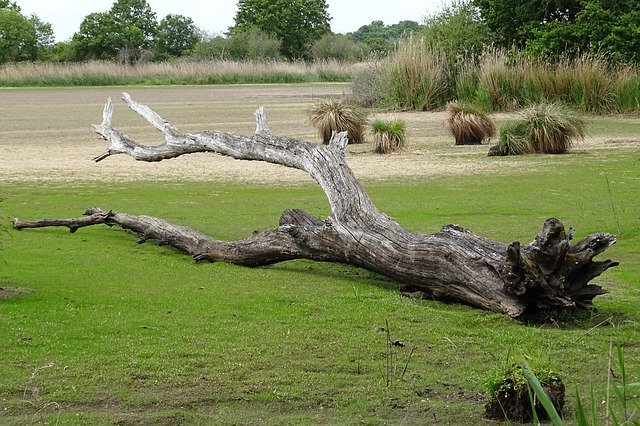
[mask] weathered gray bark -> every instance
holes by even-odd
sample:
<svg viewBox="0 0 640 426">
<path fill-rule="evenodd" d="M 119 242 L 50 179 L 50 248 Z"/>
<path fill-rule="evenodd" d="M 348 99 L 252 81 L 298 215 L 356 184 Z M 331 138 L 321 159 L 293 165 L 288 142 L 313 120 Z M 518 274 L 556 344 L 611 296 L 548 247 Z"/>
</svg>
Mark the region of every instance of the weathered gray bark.
<svg viewBox="0 0 640 426">
<path fill-rule="evenodd" d="M 618 263 L 610 261 L 596 262 L 592 259 L 615 243 L 615 237 L 606 233 L 592 234 L 573 246 L 560 221 L 549 219 L 533 242 L 523 247 L 517 242 L 508 245 L 486 239 L 454 225 L 445 226 L 438 234 L 426 235 L 412 232 L 402 227 L 375 207 L 347 165 L 345 157 L 346 134 L 337 134 L 326 147 L 275 135 L 269 132 L 263 108 L 256 111 L 257 127 L 254 137 L 239 136 L 224 132 L 182 133 L 147 107 L 134 101 L 125 92 L 124 99 L 129 107 L 144 117 L 165 136 L 165 142 L 157 146 L 142 146 L 111 126 L 113 109 L 110 99 L 105 106 L 102 124 L 93 126 L 94 131 L 110 142 L 109 148 L 94 161 L 100 161 L 114 154 L 126 154 L 140 161 L 159 161 L 194 152 L 213 152 L 238 159 L 264 161 L 304 170 L 319 183 L 327 196 L 332 212 L 325 221 L 298 210 L 284 211 L 277 229 L 256 232 L 245 240 L 230 242 L 219 241 L 193 230 L 168 223 L 160 219 L 92 208 L 81 219 L 55 219 L 26 222 L 14 219 L 14 227 L 18 229 L 49 226 L 66 226 L 73 232 L 82 227 L 98 224 L 116 225 L 140 235 L 141 241 L 153 240 L 188 254 L 201 261 L 222 261 L 248 266 L 260 266 L 299 258 L 352 264 L 377 272 L 431 297 L 459 302 L 516 317 L 532 310 L 591 306 L 592 298 L 605 292 L 600 286 L 588 284 L 592 279 Z"/>
</svg>

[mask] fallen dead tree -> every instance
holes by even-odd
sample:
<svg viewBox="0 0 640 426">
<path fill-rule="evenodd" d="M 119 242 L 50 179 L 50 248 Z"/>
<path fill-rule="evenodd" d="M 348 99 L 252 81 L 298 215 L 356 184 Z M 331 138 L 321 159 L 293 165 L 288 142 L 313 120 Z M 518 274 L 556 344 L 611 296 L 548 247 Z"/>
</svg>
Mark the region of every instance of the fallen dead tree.
<svg viewBox="0 0 640 426">
<path fill-rule="evenodd" d="M 436 234 L 426 235 L 408 231 L 376 208 L 346 163 L 345 150 L 348 141 L 345 133 L 335 134 L 329 144 L 322 146 L 270 134 L 263 108 L 256 112 L 256 133 L 250 137 L 215 131 L 192 134 L 181 132 L 149 108 L 134 101 L 125 93 L 122 98 L 130 108 L 139 114 L 164 135 L 165 143 L 155 146 L 142 146 L 112 126 L 113 105 L 110 100 L 105 105 L 102 124 L 93 126 L 93 130 L 110 143 L 109 147 L 94 160 L 101 161 L 114 154 L 126 154 L 139 161 L 154 162 L 198 152 L 212 152 L 243 160 L 264 161 L 304 170 L 321 186 L 329 201 L 332 213 L 324 220 L 297 209 L 287 210 L 281 215 L 278 228 L 256 232 L 244 240 L 229 242 L 220 241 L 191 229 L 171 224 L 161 219 L 94 208 L 88 209 L 82 218 L 23 221 L 14 218 L 15 229 L 63 226 L 74 232 L 82 227 L 103 224 L 120 227 L 138 235 L 141 242 L 152 240 L 192 256 L 198 261 L 227 262 L 252 267 L 268 265 L 292 259 L 307 259 L 350 264 L 377 272 L 402 284 L 407 290 L 423 292 L 427 297 L 454 301 L 516 317 L 541 309 L 560 309 L 591 306 L 594 297 L 605 292 L 600 286 L 591 284 L 591 280 L 618 263 L 610 260 L 594 261 L 595 257 L 616 242 L 615 237 L 605 233 L 592 234 L 573 245 L 572 236 L 557 219 L 548 219 L 532 242 L 526 246 L 519 243 L 504 244 L 478 236 L 456 225 L 448 225 Z"/>
</svg>

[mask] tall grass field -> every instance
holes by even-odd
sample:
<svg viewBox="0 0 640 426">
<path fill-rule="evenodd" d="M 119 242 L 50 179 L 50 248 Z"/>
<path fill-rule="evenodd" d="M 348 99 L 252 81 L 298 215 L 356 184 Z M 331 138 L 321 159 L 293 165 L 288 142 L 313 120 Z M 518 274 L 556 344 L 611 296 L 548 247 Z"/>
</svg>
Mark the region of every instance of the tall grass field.
<svg viewBox="0 0 640 426">
<path fill-rule="evenodd" d="M 519 109 L 535 103 L 552 102 L 561 103 L 582 112 L 597 113 L 638 113 L 640 109 L 640 72 L 637 66 L 610 63 L 598 55 L 584 55 L 575 59 L 565 59 L 558 62 L 550 62 L 531 59 L 514 52 L 488 46 L 479 58 L 451 58 L 436 46 L 431 46 L 416 38 L 409 38 L 400 43 L 397 50 L 379 64 L 371 64 L 354 77 L 354 95 L 364 102 L 408 110 L 428 110 L 441 109 L 451 100 L 471 102 L 493 111 L 507 111 Z"/>
<path fill-rule="evenodd" d="M 106 61 L 94 61 L 79 63 L 48 63 L 44 62 L 5 64 L 0 67 L 0 87 L 63 86 L 169 85 L 246 84 L 324 82 L 343 82 L 348 81 L 361 64 L 345 64 L 329 60 L 319 60 L 312 63 L 304 62 L 264 61 L 237 61 L 213 60 L 211 61 L 184 61 L 136 64 L 135 66 Z"/>
<path fill-rule="evenodd" d="M 0 424 L 369 424 L 496 424 L 483 418 L 487 381 L 492 371 L 515 358 L 552 368 L 567 386 L 568 402 L 562 416 L 569 424 L 575 420 L 576 395 L 595 395 L 597 420 L 604 425 L 608 412 L 620 413 L 620 405 L 602 403 L 620 382 L 617 364 L 610 359 L 610 345 L 623 347 L 628 383 L 640 382 L 640 181 L 637 136 L 640 124 L 626 118 L 588 117 L 586 130 L 596 143 L 574 147 L 569 154 L 487 158 L 485 146 L 454 147 L 454 140 L 430 113 L 397 114 L 406 120 L 411 152 L 375 157 L 376 165 L 401 169 L 415 157 L 424 161 L 424 172 L 411 177 L 363 178 L 364 187 L 378 208 L 407 228 L 423 233 L 435 233 L 445 224 L 456 223 L 486 237 L 505 242 L 531 242 L 547 218 L 553 216 L 576 229 L 575 240 L 596 232 L 613 232 L 619 241 L 604 254 L 621 264 L 596 279 L 610 293 L 596 298 L 594 310 L 547 317 L 545 321 L 527 322 L 457 304 L 406 297 L 386 278 L 351 266 L 298 260 L 255 269 L 223 264 L 196 263 L 190 258 L 152 243 L 137 244 L 135 236 L 104 226 L 84 228 L 72 234 L 61 228 L 11 231 L 10 218 L 78 217 L 89 206 L 161 217 L 225 240 L 245 238 L 255 229 L 275 228 L 285 208 L 301 208 L 325 218 L 330 211 L 322 190 L 309 181 L 272 182 L 184 179 L 84 179 L 20 178 L 0 182 Z M 267 110 L 294 129 L 302 127 L 310 102 L 284 103 L 277 99 Z M 452 168 L 473 158 L 479 166 L 462 173 L 428 174 L 431 159 L 445 159 Z M 17 138 L 52 149 L 53 145 L 35 133 L 0 130 L 0 147 Z M 13 107 L 26 123 L 38 110 L 42 116 L 47 105 Z M 361 143 L 346 156 L 350 165 L 372 156 Z M 180 112 L 178 104 L 156 105 L 167 119 Z M 129 134 L 141 125 L 123 120 L 124 108 L 115 117 Z M 628 395 L 629 408 L 640 401 L 640 388 L 631 385 Z M 221 102 L 208 104 L 213 117 L 230 106 Z M 103 107 L 97 102 L 89 106 L 99 118 Z M 81 137 L 73 127 L 68 132 L 69 140 Z M 442 128 L 419 126 L 429 120 Z M 38 96 L 37 90 L 25 91 L 25 97 Z M 228 127 L 237 117 L 224 116 Z M 108 168 L 111 158 L 95 166 Z M 77 104 L 58 107 L 69 112 Z M 131 160 L 131 174 L 139 165 Z"/>
</svg>

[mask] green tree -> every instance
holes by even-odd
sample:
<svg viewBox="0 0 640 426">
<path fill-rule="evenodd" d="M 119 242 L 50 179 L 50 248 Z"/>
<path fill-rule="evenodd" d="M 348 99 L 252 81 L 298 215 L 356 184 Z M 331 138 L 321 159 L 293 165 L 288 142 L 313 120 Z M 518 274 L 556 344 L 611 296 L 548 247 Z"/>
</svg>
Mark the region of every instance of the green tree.
<svg viewBox="0 0 640 426">
<path fill-rule="evenodd" d="M 117 21 L 112 14 L 105 12 L 99 13 L 92 13 L 86 16 L 80 25 L 79 31 L 74 34 L 72 38 L 72 42 L 75 60 L 110 60 L 116 58 L 120 49 L 124 47 L 125 41 Z"/>
<path fill-rule="evenodd" d="M 177 57 L 188 55 L 194 48 L 196 44 L 200 41 L 200 37 L 198 29 L 191 18 L 180 15 L 171 14 L 164 17 L 158 26 L 155 41 L 156 57 L 162 59 L 170 56 Z"/>
<path fill-rule="evenodd" d="M 76 59 L 84 60 L 89 59 L 100 59 L 105 60 L 118 58 L 129 63 L 138 60 L 144 51 L 151 48 L 157 28 L 156 15 L 151 9 L 145 0 L 116 0 L 109 12 L 93 13 L 85 17 L 78 32 L 74 34 L 72 41 Z"/>
<path fill-rule="evenodd" d="M 607 54 L 611 59 L 619 61 L 640 62 L 640 0 L 533 0 L 515 3 L 509 0 L 472 0 L 473 4 L 478 7 L 482 18 L 489 28 L 496 43 L 504 47 L 515 46 L 534 56 L 553 58 L 558 58 L 565 55 L 574 56 L 585 53 Z"/>
<path fill-rule="evenodd" d="M 554 22 L 565 22 L 574 20 L 577 13 L 580 9 L 582 0 L 531 0 L 516 2 L 509 0 L 472 0 L 472 4 L 478 7 L 483 20 L 491 31 L 496 44 L 503 47 L 509 48 L 513 46 L 517 48 L 524 48 L 527 42 L 531 37 L 533 32 L 542 25 Z"/>
<path fill-rule="evenodd" d="M 0 8 L 0 64 L 8 62 L 28 60 L 32 59 L 33 50 L 36 43 L 36 31 L 29 19 L 22 15 L 17 7 Z"/>
<path fill-rule="evenodd" d="M 157 20 L 156 13 L 153 12 L 146 0 L 117 0 L 113 5 L 110 12 L 122 28 L 121 29 L 126 37 L 130 37 L 130 46 L 136 48 L 147 49 L 151 47 L 157 30 Z"/>
<path fill-rule="evenodd" d="M 35 31 L 35 43 L 34 43 L 31 56 L 33 60 L 44 60 L 50 58 L 50 53 L 54 45 L 55 40 L 52 25 L 49 23 L 42 21 L 37 15 L 33 14 L 28 19 L 33 26 Z"/>
<path fill-rule="evenodd" d="M 308 59 L 310 55 L 310 47 L 315 40 L 330 32 L 330 18 L 327 11 L 328 7 L 325 0 L 238 0 L 238 10 L 235 17 L 235 25 L 231 29 L 231 34 L 242 32 L 254 27 L 274 36 L 281 41 L 281 54 L 288 59 Z"/>
<path fill-rule="evenodd" d="M 356 31 L 347 35 L 357 42 L 365 44 L 370 52 L 376 54 L 386 54 L 393 50 L 395 43 L 408 34 L 421 28 L 420 24 L 414 21 L 402 21 L 398 23 L 387 26 L 381 20 L 376 20 L 366 25 L 362 26 Z"/>
<path fill-rule="evenodd" d="M 426 42 L 437 47 L 445 52 L 450 60 L 458 60 L 467 57 L 477 57 L 482 51 L 483 47 L 490 43 L 491 38 L 489 29 L 481 20 L 478 9 L 471 4 L 469 0 L 454 0 L 451 4 L 443 9 L 440 13 L 427 17 L 424 23 L 424 28 L 422 32 Z"/>
<path fill-rule="evenodd" d="M 0 0 L 0 9 L 11 9 L 15 10 L 19 12 L 21 11 L 20 7 L 14 2 L 13 2 L 6 0 Z"/>
<path fill-rule="evenodd" d="M 534 31 L 532 38 L 526 42 L 526 51 L 536 56 L 556 58 L 566 54 L 573 56 L 588 52 L 607 55 L 613 61 L 631 62 L 640 63 L 640 1 L 632 1 L 610 2 L 604 1 L 585 2 L 582 9 L 576 13 L 575 19 L 570 22 L 552 22 L 541 26 Z"/>
</svg>

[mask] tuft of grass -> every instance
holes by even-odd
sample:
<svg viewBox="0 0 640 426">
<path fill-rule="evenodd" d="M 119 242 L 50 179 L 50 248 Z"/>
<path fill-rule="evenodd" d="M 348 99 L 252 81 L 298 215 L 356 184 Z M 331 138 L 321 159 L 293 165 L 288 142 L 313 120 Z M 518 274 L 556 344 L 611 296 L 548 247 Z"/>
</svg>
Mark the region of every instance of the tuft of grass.
<svg viewBox="0 0 640 426">
<path fill-rule="evenodd" d="M 453 101 L 447 104 L 447 111 L 448 115 L 445 121 L 448 126 L 450 133 L 454 136 L 456 145 L 475 145 L 482 144 L 482 140 L 495 136 L 496 128 L 492 120 L 477 106 L 469 103 Z"/>
<path fill-rule="evenodd" d="M 406 127 L 406 121 L 399 119 L 389 121 L 383 120 L 374 120 L 370 125 L 373 136 L 374 153 L 385 154 L 402 150 L 406 144 L 406 135 L 405 131 Z"/>
<path fill-rule="evenodd" d="M 490 150 L 490 154 L 503 156 L 510 155 L 522 155 L 529 154 L 534 152 L 529 142 L 526 124 L 522 121 L 517 121 L 513 122 L 507 122 L 500 127 L 498 145 Z"/>
<path fill-rule="evenodd" d="M 508 362 L 491 371 L 485 381 L 485 388 L 490 399 L 485 408 L 487 417 L 494 419 L 501 419 L 519 422 L 526 422 L 532 420 L 537 424 L 539 417 L 549 418 L 555 426 L 558 418 L 562 424 L 555 407 L 561 410 L 565 403 L 564 394 L 564 385 L 556 372 L 547 366 L 539 362 L 532 369 L 526 360 L 515 362 L 507 357 Z M 547 394 L 544 389 L 551 391 L 551 399 Z"/>
<path fill-rule="evenodd" d="M 585 130 L 585 121 L 580 115 L 569 109 L 559 105 L 548 103 L 541 103 L 532 106 L 522 111 L 520 115 L 526 124 L 528 133 L 529 142 L 533 151 L 539 153 L 559 154 L 566 153 L 574 139 L 584 138 Z"/>
<path fill-rule="evenodd" d="M 348 137 L 350 143 L 362 143 L 364 140 L 364 128 L 367 122 L 367 115 L 365 111 L 353 105 L 342 99 L 333 98 L 319 101 L 309 109 L 309 121 L 316 127 L 320 134 L 324 144 L 328 144 L 334 133 L 347 131 Z"/>
<path fill-rule="evenodd" d="M 498 145 L 491 150 L 489 155 L 520 155 L 533 153 L 562 154 L 567 152 L 574 139 L 583 138 L 585 134 L 585 121 L 580 115 L 565 107 L 553 104 L 539 103 L 520 112 L 521 120 L 506 123 L 501 127 Z"/>
</svg>

